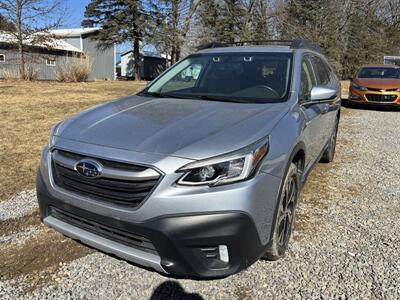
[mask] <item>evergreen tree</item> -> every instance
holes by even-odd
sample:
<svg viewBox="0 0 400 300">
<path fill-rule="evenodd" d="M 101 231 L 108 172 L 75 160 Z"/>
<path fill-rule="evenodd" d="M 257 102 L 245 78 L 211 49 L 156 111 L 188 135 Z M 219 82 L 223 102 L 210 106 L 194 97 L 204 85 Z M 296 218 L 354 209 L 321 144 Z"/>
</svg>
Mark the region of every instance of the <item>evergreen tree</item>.
<svg viewBox="0 0 400 300">
<path fill-rule="evenodd" d="M 198 32 L 199 44 L 205 44 L 210 42 L 217 41 L 221 40 L 219 33 L 219 28 L 221 20 L 220 16 L 221 6 L 220 1 L 210 0 L 202 0 L 197 14 L 196 21 L 196 27 Z"/>
<path fill-rule="evenodd" d="M 202 42 L 207 42 L 214 41 L 230 43 L 241 41 L 249 40 L 257 36 L 261 36 L 262 32 L 265 28 L 262 23 L 262 20 L 265 16 L 260 6 L 257 12 L 255 8 L 257 3 L 259 4 L 262 0 L 203 0 L 201 4 L 197 18 L 197 23 L 201 29 L 200 30 L 200 38 Z M 259 28 L 262 24 L 263 28 Z"/>
<path fill-rule="evenodd" d="M 100 42 L 101 47 L 109 47 L 117 43 L 123 43 L 128 42 L 132 43 L 133 48 L 134 68 L 135 80 L 141 80 L 140 43 L 148 33 L 148 15 L 144 8 L 143 1 L 135 0 L 92 0 L 87 6 L 84 14 L 85 18 L 82 22 L 82 26 L 90 27 L 97 26 L 102 28 L 95 38 Z"/>
<path fill-rule="evenodd" d="M 266 1 L 260 0 L 255 3 L 254 11 L 252 15 L 251 24 L 251 29 L 250 36 L 251 40 L 256 40 L 256 41 L 272 39 L 271 38 L 269 22 L 269 17 L 268 4 Z"/>
<path fill-rule="evenodd" d="M 282 39 L 287 39 L 302 38 L 319 45 L 322 51 L 327 57 L 333 67 L 339 72 L 341 67 L 342 43 L 341 45 L 342 38 L 340 32 L 340 19 L 339 2 L 330 0 L 291 0 L 286 5 L 281 12 L 278 21 L 277 27 Z"/>
</svg>

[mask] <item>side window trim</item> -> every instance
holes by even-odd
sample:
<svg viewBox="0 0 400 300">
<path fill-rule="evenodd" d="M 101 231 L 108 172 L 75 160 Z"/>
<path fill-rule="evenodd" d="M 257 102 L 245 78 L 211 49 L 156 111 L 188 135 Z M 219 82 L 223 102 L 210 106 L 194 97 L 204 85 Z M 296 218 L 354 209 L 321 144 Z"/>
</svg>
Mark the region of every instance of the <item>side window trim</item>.
<svg viewBox="0 0 400 300">
<path fill-rule="evenodd" d="M 302 91 L 302 85 L 303 83 L 302 78 L 302 74 L 303 62 L 307 60 L 308 61 L 309 71 L 311 71 L 311 74 L 309 74 L 311 77 L 311 89 L 317 85 L 317 80 L 314 68 L 311 60 L 312 54 L 310 53 L 305 53 L 302 55 L 301 64 L 301 74 L 300 87 L 300 91 Z M 303 102 L 308 100 L 310 99 L 303 99 L 303 96 L 301 92 L 299 94 L 299 102 Z M 311 91 L 310 89 L 309 93 Z"/>
</svg>

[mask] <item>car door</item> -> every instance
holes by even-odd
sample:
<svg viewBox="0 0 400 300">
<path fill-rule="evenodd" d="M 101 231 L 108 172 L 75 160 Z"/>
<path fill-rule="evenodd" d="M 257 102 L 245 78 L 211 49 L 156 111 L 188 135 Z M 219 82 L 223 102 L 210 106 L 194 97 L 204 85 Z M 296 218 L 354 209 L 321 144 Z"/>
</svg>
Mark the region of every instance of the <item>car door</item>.
<svg viewBox="0 0 400 300">
<path fill-rule="evenodd" d="M 338 82 L 325 61 L 319 56 L 313 55 L 311 58 L 311 62 L 315 73 L 318 86 L 322 86 L 334 89 L 338 91 L 338 95 L 336 99 L 320 104 L 322 110 L 321 113 L 321 117 L 323 120 L 323 128 L 324 132 L 323 141 L 321 146 L 324 147 L 330 138 L 334 128 L 335 124 L 337 111 L 340 100 L 340 93 L 338 90 L 340 86 Z"/>
<path fill-rule="evenodd" d="M 317 85 L 317 81 L 312 64 L 310 59 L 311 55 L 304 55 L 302 59 L 301 68 L 301 78 L 299 98 L 300 106 L 305 119 L 305 123 L 303 131 L 305 142 L 307 146 L 306 163 L 306 168 L 309 168 L 319 157 L 324 145 L 326 127 L 324 123 L 323 113 L 326 106 L 323 104 L 310 102 L 311 90 Z"/>
</svg>

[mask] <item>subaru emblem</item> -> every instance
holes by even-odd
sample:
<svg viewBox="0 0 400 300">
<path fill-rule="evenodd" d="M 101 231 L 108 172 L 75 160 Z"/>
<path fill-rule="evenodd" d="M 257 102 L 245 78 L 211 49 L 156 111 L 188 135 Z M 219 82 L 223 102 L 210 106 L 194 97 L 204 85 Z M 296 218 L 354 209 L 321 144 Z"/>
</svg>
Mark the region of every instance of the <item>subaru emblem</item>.
<svg viewBox="0 0 400 300">
<path fill-rule="evenodd" d="M 79 174 L 85 177 L 93 179 L 97 178 L 101 176 L 102 168 L 101 164 L 93 160 L 85 159 L 78 161 L 75 165 L 75 169 L 78 173 Z"/>
</svg>

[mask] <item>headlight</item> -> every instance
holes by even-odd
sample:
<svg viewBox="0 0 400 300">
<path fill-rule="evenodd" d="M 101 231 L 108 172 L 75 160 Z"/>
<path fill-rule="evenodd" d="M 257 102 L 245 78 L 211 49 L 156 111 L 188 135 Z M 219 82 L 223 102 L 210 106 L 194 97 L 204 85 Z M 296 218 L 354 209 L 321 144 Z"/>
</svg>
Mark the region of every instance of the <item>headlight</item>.
<svg viewBox="0 0 400 300">
<path fill-rule="evenodd" d="M 188 164 L 177 171 L 184 173 L 177 183 L 179 185 L 187 185 L 191 186 L 198 185 L 206 185 L 213 186 L 242 181 L 251 178 L 262 160 L 268 152 L 269 148 L 268 138 L 264 138 L 254 144 L 234 152 L 220 156 Z"/>
<path fill-rule="evenodd" d="M 352 82 L 351 87 L 356 90 L 367 91 L 367 88 L 356 84 L 354 82 L 353 84 Z"/>
<path fill-rule="evenodd" d="M 48 145 L 49 149 L 53 148 L 55 144 L 57 137 L 59 126 L 60 126 L 62 122 L 60 122 L 58 123 L 52 127 L 50 131 L 50 135 Z"/>
</svg>

